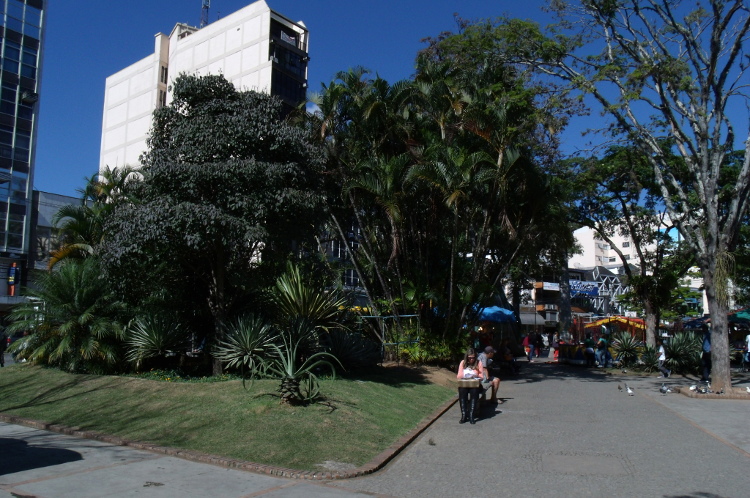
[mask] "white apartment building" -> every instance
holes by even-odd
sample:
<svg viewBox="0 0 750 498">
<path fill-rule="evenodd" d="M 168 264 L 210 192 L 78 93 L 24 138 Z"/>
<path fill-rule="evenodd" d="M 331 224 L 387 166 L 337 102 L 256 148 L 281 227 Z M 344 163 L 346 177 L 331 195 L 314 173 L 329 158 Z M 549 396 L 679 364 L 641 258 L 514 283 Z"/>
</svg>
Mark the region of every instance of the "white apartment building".
<svg viewBox="0 0 750 498">
<path fill-rule="evenodd" d="M 619 248 L 627 260 L 638 267 L 639 263 L 635 245 L 632 238 L 616 234 L 611 236 L 612 245 L 598 237 L 594 230 L 586 227 L 576 230 L 573 234 L 582 252 L 571 256 L 568 263 L 569 268 L 578 270 L 593 269 L 599 266 L 603 267 L 615 273 L 622 273 L 617 270 L 622 269 L 623 263 L 614 248 Z M 687 285 L 694 290 L 702 289 L 703 283 L 702 278 L 686 277 Z M 706 295 L 703 291 L 702 305 L 704 313 L 708 313 L 708 305 Z M 698 270 L 694 268 L 690 271 Z"/>
<path fill-rule="evenodd" d="M 170 83 L 181 73 L 201 75 L 221 74 L 241 90 L 255 90 L 279 96 L 286 104 L 293 107 L 304 101 L 306 95 L 309 32 L 302 22 L 294 22 L 269 8 L 265 1 L 259 0 L 201 29 L 181 23 L 176 24 L 169 35 L 156 33 L 154 53 L 106 78 L 99 168 L 110 167 L 137 166 L 141 155 L 146 149 L 146 138 L 151 126 L 153 111 L 171 101 Z"/>
<path fill-rule="evenodd" d="M 569 260 L 569 267 L 578 269 L 591 268 L 597 266 L 603 266 L 607 268 L 616 268 L 622 266 L 622 262 L 614 248 L 607 242 L 597 237 L 596 233 L 592 228 L 584 227 L 574 231 L 574 236 L 577 242 L 582 249 L 582 253 L 573 255 Z M 614 246 L 620 249 L 628 261 L 632 260 L 634 264 L 639 263 L 635 246 L 631 238 L 616 234 L 611 237 Z"/>
</svg>

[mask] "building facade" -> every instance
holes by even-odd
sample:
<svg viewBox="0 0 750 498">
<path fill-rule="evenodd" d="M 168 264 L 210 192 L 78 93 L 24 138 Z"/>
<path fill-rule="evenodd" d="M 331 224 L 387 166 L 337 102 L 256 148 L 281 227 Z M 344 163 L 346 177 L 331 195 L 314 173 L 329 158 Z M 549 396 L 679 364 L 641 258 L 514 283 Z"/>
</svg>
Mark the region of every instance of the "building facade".
<svg viewBox="0 0 750 498">
<path fill-rule="evenodd" d="M 0 277 L 3 282 L 0 286 L 0 305 L 18 300 L 16 289 L 26 282 L 31 239 L 31 228 L 35 148 L 38 125 L 39 102 L 45 19 L 47 0 L 0 0 L 0 49 L 0 173 Z M 11 281 L 15 285 L 14 296 L 8 296 Z"/>
<path fill-rule="evenodd" d="M 306 94 L 309 32 L 302 22 L 294 22 L 269 8 L 265 1 L 259 0 L 238 11 L 202 28 L 177 23 L 169 35 L 158 33 L 155 37 L 154 53 L 110 76 L 106 79 L 99 169 L 110 167 L 137 166 L 141 155 L 146 149 L 146 139 L 151 126 L 153 111 L 171 101 L 171 82 L 182 73 L 200 75 L 221 74 L 240 90 L 253 90 L 278 95 L 290 109 L 303 102 Z"/>
</svg>

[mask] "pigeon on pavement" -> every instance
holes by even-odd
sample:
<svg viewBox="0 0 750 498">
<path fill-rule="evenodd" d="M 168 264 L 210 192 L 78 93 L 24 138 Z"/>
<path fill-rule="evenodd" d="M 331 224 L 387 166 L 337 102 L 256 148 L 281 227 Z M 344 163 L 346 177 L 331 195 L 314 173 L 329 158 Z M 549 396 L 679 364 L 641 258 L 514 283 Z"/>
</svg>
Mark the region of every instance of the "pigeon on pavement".
<svg viewBox="0 0 750 498">
<path fill-rule="evenodd" d="M 622 392 L 623 388 L 622 385 L 617 384 L 619 385 L 617 386 L 619 391 Z M 748 392 L 750 392 L 750 388 L 748 388 Z"/>
<path fill-rule="evenodd" d="M 632 396 L 634 395 L 634 391 L 626 384 L 626 388 L 628 395 Z"/>
</svg>

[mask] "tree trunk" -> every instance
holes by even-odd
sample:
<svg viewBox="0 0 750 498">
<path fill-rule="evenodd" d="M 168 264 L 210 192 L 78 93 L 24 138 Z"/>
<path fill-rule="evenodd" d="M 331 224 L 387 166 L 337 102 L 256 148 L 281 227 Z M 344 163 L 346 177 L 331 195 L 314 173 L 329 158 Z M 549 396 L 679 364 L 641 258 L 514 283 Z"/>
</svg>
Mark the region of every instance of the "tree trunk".
<svg viewBox="0 0 750 498">
<path fill-rule="evenodd" d="M 643 302 L 645 314 L 646 334 L 646 343 L 648 346 L 655 347 L 656 343 L 656 331 L 658 327 L 657 318 L 655 311 L 655 307 L 650 299 L 644 298 L 643 297 Z"/>
<path fill-rule="evenodd" d="M 731 379 L 728 332 L 728 307 L 717 298 L 715 290 L 715 274 L 710 268 L 702 270 L 711 321 L 711 359 L 712 363 L 711 376 L 712 391 L 717 392 L 723 390 L 728 392 L 731 388 Z"/>
</svg>

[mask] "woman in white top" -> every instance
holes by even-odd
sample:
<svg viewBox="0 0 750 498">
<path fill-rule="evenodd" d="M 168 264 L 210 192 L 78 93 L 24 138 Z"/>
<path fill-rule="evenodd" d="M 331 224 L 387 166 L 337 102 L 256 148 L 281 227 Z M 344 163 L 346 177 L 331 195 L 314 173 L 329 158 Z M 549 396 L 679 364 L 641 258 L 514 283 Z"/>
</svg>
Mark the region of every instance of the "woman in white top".
<svg viewBox="0 0 750 498">
<path fill-rule="evenodd" d="M 468 420 L 471 424 L 475 424 L 474 412 L 477 405 L 481 387 L 478 386 L 482 385 L 478 383 L 477 387 L 458 387 L 459 399 L 459 403 L 461 411 L 461 418 L 459 423 L 464 423 Z M 483 379 L 483 365 L 478 361 L 476 352 L 473 348 L 469 348 L 459 366 L 457 374 L 457 379 L 463 379 L 476 380 Z M 467 398 L 469 406 L 467 410 Z"/>
<path fill-rule="evenodd" d="M 671 374 L 671 370 L 666 369 L 664 366 L 666 359 L 666 355 L 662 340 L 657 339 L 656 343 L 657 347 L 658 363 L 658 368 L 662 374 L 659 378 L 668 378 Z"/>
</svg>

